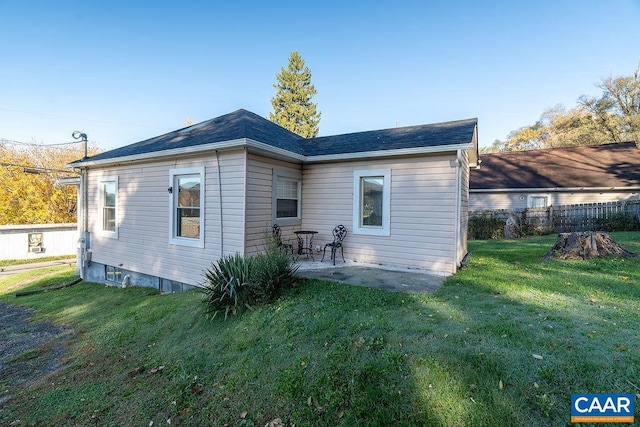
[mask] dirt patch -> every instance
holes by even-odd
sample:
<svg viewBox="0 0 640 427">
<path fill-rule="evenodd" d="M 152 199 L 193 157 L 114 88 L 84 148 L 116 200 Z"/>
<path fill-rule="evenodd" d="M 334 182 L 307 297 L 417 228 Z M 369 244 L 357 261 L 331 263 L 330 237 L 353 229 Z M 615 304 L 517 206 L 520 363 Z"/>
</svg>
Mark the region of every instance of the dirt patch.
<svg viewBox="0 0 640 427">
<path fill-rule="evenodd" d="M 30 318 L 34 315 L 30 310 L 0 302 L 0 408 L 11 398 L 14 389 L 55 371 L 60 367 L 61 359 L 66 350 L 65 341 L 73 335 L 72 329 L 49 322 L 31 322 Z"/>
</svg>

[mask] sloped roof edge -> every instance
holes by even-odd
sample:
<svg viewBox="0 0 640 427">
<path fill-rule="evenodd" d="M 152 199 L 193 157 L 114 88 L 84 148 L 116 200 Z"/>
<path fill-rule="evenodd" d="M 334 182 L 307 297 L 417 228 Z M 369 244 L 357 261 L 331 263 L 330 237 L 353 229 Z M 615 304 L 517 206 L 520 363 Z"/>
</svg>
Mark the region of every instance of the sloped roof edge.
<svg viewBox="0 0 640 427">
<path fill-rule="evenodd" d="M 242 109 L 231 113 L 155 137 L 73 162 L 70 167 L 86 167 L 197 153 L 197 152 L 249 146 L 286 158 L 298 161 L 326 161 L 333 159 L 361 158 L 365 156 L 391 156 L 413 153 L 447 151 L 453 149 L 477 149 L 476 136 L 477 118 L 431 124 L 367 131 L 305 139 L 253 113 Z"/>
<path fill-rule="evenodd" d="M 640 150 L 633 141 L 607 144 L 573 147 L 565 147 L 517 152 L 494 153 L 482 155 L 482 162 L 479 168 L 471 170 L 470 181 L 470 191 L 478 192 L 481 190 L 503 192 L 508 189 L 526 189 L 530 191 L 537 189 L 547 189 L 570 188 L 576 189 L 599 188 L 634 188 L 640 186 Z"/>
</svg>

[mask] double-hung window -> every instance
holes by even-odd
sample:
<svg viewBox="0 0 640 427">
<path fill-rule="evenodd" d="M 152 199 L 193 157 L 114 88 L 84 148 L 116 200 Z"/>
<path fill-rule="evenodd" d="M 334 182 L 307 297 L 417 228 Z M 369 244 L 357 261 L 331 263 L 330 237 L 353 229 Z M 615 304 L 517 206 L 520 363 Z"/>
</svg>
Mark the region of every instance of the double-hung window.
<svg viewBox="0 0 640 427">
<path fill-rule="evenodd" d="M 301 223 L 301 174 L 297 172 L 280 170 L 273 170 L 273 193 L 272 198 L 273 214 L 273 223 L 280 225 L 296 225 Z"/>
<path fill-rule="evenodd" d="M 549 200 L 548 196 L 544 195 L 529 195 L 528 198 L 528 207 L 531 208 L 547 208 L 548 206 L 548 200 Z"/>
<path fill-rule="evenodd" d="M 382 236 L 390 236 L 390 207 L 391 185 L 391 169 L 377 169 L 375 170 L 354 170 L 353 230 L 354 234 L 360 234 Z"/>
<path fill-rule="evenodd" d="M 118 238 L 117 207 L 118 177 L 102 177 L 100 180 L 100 221 L 101 223 L 99 231 L 102 235 L 113 238 Z"/>
<path fill-rule="evenodd" d="M 204 167 L 196 168 L 174 169 L 170 170 L 170 243 L 179 245 L 204 248 Z"/>
</svg>

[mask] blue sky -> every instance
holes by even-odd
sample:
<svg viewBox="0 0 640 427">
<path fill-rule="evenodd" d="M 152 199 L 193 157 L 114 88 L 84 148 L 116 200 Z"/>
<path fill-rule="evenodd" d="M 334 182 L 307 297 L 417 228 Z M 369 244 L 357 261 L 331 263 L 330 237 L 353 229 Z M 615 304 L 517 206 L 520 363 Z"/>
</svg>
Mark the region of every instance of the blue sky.
<svg viewBox="0 0 640 427">
<path fill-rule="evenodd" d="M 611 0 L 539 1 L 329 1 L 315 2 L 267 1 L 130 1 L 0 0 L 0 139 L 49 144 L 70 141 L 72 131 L 81 130 L 102 149 L 116 148 L 183 127 L 187 118 L 197 123 L 244 107 L 266 118 L 270 111 L 276 72 L 286 66 L 289 53 L 297 49 L 306 61 L 319 94 L 314 98 L 322 114 L 320 136 L 478 117 L 480 145 L 490 145 L 496 138 L 504 139 L 511 130 L 536 122 L 543 110 L 560 103 L 572 108 L 581 94 L 599 95 L 595 83 L 610 75 L 629 75 L 636 69 L 640 55 L 640 1 Z"/>
</svg>

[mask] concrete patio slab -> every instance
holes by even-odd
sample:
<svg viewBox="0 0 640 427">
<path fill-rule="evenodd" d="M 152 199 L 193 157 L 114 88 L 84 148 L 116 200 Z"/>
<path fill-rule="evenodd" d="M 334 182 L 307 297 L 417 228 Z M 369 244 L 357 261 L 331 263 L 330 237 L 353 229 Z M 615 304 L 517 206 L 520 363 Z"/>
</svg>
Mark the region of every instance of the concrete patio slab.
<svg viewBox="0 0 640 427">
<path fill-rule="evenodd" d="M 445 277 L 427 273 L 422 270 L 392 268 L 360 263 L 339 263 L 335 266 L 329 263 L 309 262 L 300 262 L 297 273 L 299 277 L 333 281 L 348 284 L 382 289 L 393 292 L 418 293 L 430 293 L 435 291 L 444 283 Z"/>
</svg>

